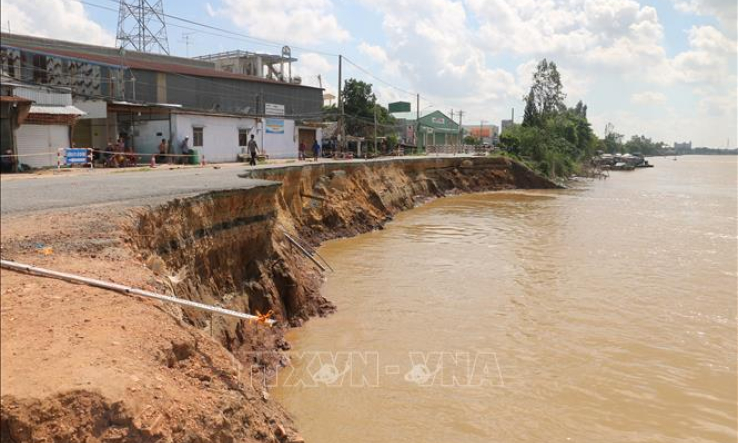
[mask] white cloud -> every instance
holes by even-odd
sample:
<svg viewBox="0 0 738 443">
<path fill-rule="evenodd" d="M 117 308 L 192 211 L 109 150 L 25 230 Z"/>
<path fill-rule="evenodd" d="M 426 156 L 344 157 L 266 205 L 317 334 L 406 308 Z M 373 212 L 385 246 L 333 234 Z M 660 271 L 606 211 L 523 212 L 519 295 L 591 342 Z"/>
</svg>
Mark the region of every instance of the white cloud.
<svg viewBox="0 0 738 443">
<path fill-rule="evenodd" d="M 81 2 L 74 0 L 0 0 L 3 26 L 9 22 L 13 33 L 30 35 L 107 46 L 115 46 L 115 35 L 109 32 L 88 17 L 84 7 Z"/>
<path fill-rule="evenodd" d="M 302 84 L 310 86 L 321 86 L 321 81 L 323 88 L 330 89 L 329 75 L 334 70 L 334 66 L 322 55 L 315 53 L 303 53 L 297 56 L 298 60 L 293 66 L 293 75 L 299 75 L 302 79 Z M 322 77 L 318 79 L 319 74 Z"/>
<path fill-rule="evenodd" d="M 217 13 L 217 12 L 209 2 L 206 2 L 205 5 L 206 13 L 207 13 L 209 17 L 215 17 Z"/>
<path fill-rule="evenodd" d="M 350 39 L 350 33 L 340 25 L 337 18 L 332 12 L 333 6 L 330 0 L 284 0 L 280 1 L 266 0 L 223 0 L 223 6 L 215 11 L 218 15 L 228 18 L 237 26 L 247 28 L 250 34 L 255 37 L 287 42 L 299 45 L 311 45 L 327 42 L 343 42 Z"/>
<path fill-rule="evenodd" d="M 631 102 L 638 105 L 647 105 L 651 106 L 656 105 L 661 105 L 665 103 L 667 99 L 666 95 L 662 93 L 658 92 L 650 91 L 643 91 L 645 92 L 635 93 L 631 95 Z"/>
<path fill-rule="evenodd" d="M 403 79 L 413 86 L 407 89 L 422 91 L 423 99 L 449 107 L 461 108 L 479 115 L 488 112 L 493 108 L 502 106 L 510 97 L 521 98 L 522 94 L 513 75 L 504 69 L 487 67 L 485 51 L 477 43 L 476 38 L 468 23 L 467 13 L 463 3 L 446 0 L 410 0 L 399 2 L 392 0 L 380 0 L 371 2 L 367 1 L 366 5 L 381 14 L 384 34 L 388 42 L 384 47 L 377 47 L 366 44 L 359 47 L 362 52 L 385 67 L 385 71 L 391 73 L 399 70 Z M 413 100 L 413 96 L 393 94 L 392 99 Z"/>
<path fill-rule="evenodd" d="M 682 12 L 700 15 L 714 16 L 718 18 L 723 26 L 731 36 L 736 36 L 736 23 L 738 8 L 735 0 L 673 0 L 676 9 Z"/>
<path fill-rule="evenodd" d="M 735 108 L 728 105 L 736 100 L 736 46 L 729 34 L 710 26 L 693 27 L 685 35 L 690 47 L 680 54 L 669 55 L 666 49 L 664 26 L 672 23 L 662 23 L 656 8 L 635 0 L 466 0 L 462 2 L 447 0 L 365 0 L 366 6 L 380 13 L 387 43 L 381 46 L 360 44 L 360 52 L 386 69 L 393 63 L 401 67 L 397 80 L 403 79 L 432 101 L 446 107 L 462 107 L 470 114 L 488 119 L 507 115 L 510 105 L 522 108 L 521 97 L 529 87 L 535 64 L 544 57 L 557 62 L 569 104 L 580 99 L 600 106 L 600 118 L 615 122 L 622 117 L 624 129 L 649 135 L 647 123 L 653 125 L 654 138 L 679 134 L 686 139 L 697 124 L 703 137 L 735 127 Z M 670 88 L 670 94 L 677 94 L 690 104 L 664 112 L 667 96 L 649 89 L 654 85 Z M 493 60 L 518 61 L 518 66 L 512 70 L 495 67 Z M 718 3 L 714 0 L 689 0 L 699 3 L 701 10 Z M 618 89 L 632 96 L 624 103 L 618 97 Z"/>
<path fill-rule="evenodd" d="M 383 67 L 384 73 L 394 76 L 401 74 L 401 64 L 398 60 L 390 58 L 384 48 L 375 45 L 371 45 L 365 42 L 360 42 L 362 43 L 358 46 L 359 52 L 366 56 L 373 61 Z"/>
<path fill-rule="evenodd" d="M 715 86 L 730 87 L 735 91 L 735 84 L 736 42 L 732 41 L 714 27 L 708 26 L 693 26 L 688 32 L 690 49 L 675 56 L 672 63 L 673 69 L 680 80 L 689 83 L 704 83 Z"/>
</svg>

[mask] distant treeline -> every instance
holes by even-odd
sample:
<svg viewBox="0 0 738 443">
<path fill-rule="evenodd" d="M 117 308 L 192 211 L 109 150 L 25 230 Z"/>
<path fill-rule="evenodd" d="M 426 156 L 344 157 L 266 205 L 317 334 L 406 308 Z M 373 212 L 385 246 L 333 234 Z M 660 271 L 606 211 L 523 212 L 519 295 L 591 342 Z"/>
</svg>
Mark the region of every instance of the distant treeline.
<svg viewBox="0 0 738 443">
<path fill-rule="evenodd" d="M 664 152 L 658 153 L 653 155 L 674 155 L 672 154 L 681 155 L 738 155 L 738 148 L 728 149 L 724 149 L 701 147 L 690 149 L 677 149 L 676 151 L 673 149 L 665 149 Z"/>
<path fill-rule="evenodd" d="M 500 135 L 500 146 L 506 153 L 519 159 L 541 173 L 553 177 L 564 177 L 578 173 L 589 164 L 588 160 L 601 151 L 612 154 L 621 153 L 641 154 L 645 156 L 674 155 L 738 155 L 738 149 L 690 148 L 680 148 L 676 150 L 662 142 L 656 142 L 643 135 L 635 135 L 625 142 L 623 135 L 616 132 L 612 124 L 607 125 L 604 138 L 600 138 L 595 135 L 587 118 L 587 105 L 579 101 L 574 108 L 565 107 L 562 80 L 555 62 L 544 59 L 537 65 L 529 92 L 524 98 L 525 108 L 522 124 L 515 124 L 506 128 Z"/>
</svg>

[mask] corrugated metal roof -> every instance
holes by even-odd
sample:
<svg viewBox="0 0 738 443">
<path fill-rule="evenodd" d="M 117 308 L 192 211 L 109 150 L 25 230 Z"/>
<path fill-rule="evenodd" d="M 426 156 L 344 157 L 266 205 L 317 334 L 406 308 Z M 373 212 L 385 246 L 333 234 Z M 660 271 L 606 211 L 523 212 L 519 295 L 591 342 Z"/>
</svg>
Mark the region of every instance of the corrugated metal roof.
<svg viewBox="0 0 738 443">
<path fill-rule="evenodd" d="M 60 56 L 92 61 L 109 65 L 119 66 L 123 65 L 129 68 L 138 69 L 203 77 L 235 79 L 239 80 L 263 83 L 268 83 L 289 86 L 316 89 L 321 89 L 310 86 L 292 84 L 269 79 L 241 74 L 222 71 L 211 69 L 172 63 L 148 61 L 131 58 L 106 56 L 98 54 L 94 54 L 66 49 L 43 47 L 39 47 L 31 45 L 20 45 L 16 43 L 13 47 L 32 51 L 43 54 Z"/>
<path fill-rule="evenodd" d="M 31 115 L 32 114 L 63 115 L 86 115 L 86 113 L 78 108 L 74 106 L 64 106 L 42 105 L 31 105 L 30 110 Z"/>
</svg>

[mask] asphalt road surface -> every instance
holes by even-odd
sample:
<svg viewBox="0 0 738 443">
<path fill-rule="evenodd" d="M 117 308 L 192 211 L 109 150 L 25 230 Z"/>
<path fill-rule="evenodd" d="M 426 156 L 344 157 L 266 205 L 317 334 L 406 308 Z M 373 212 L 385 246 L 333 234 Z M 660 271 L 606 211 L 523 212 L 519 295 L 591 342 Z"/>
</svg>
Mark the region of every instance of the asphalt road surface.
<svg viewBox="0 0 738 443">
<path fill-rule="evenodd" d="M 100 205 L 117 205 L 132 206 L 155 203 L 162 200 L 220 190 L 249 188 L 270 183 L 266 181 L 238 177 L 248 168 L 240 166 L 228 166 L 218 170 L 212 167 L 179 169 L 82 171 L 76 171 L 67 175 L 56 175 L 21 177 L 11 177 L 0 181 L 0 212 L 3 216 L 23 214 L 54 209 L 66 209 L 85 206 Z"/>
</svg>

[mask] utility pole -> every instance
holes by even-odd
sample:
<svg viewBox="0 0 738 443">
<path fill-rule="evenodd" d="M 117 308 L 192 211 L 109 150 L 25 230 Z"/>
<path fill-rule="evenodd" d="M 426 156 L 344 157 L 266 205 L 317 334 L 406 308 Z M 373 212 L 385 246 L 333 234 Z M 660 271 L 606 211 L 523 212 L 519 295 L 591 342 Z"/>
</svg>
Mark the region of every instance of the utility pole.
<svg viewBox="0 0 738 443">
<path fill-rule="evenodd" d="M 376 102 L 375 100 L 374 107 L 374 154 L 376 158 L 377 152 L 377 107 Z"/>
<path fill-rule="evenodd" d="M 195 32 L 189 32 L 187 33 L 182 33 L 182 39 L 181 41 L 185 44 L 186 52 L 186 57 L 189 57 L 189 48 L 192 43 L 191 40 L 191 36 L 197 33 Z"/>
<path fill-rule="evenodd" d="M 450 111 L 450 115 L 452 122 L 454 119 L 454 111 L 452 108 Z"/>
<path fill-rule="evenodd" d="M 342 90 L 342 55 L 339 55 L 338 72 L 338 95 L 339 117 L 338 130 L 339 144 L 339 149 L 342 153 L 344 150 L 345 137 L 344 118 L 344 108 Z"/>
<path fill-rule="evenodd" d="M 514 108 L 511 108 L 511 121 L 514 125 Z"/>
<path fill-rule="evenodd" d="M 417 150 L 419 146 L 419 131 L 420 125 L 419 121 L 420 115 L 419 116 L 420 110 L 420 95 L 416 93 L 416 114 L 415 135 L 415 148 L 417 152 Z"/>
<path fill-rule="evenodd" d="M 480 142 L 483 142 L 483 130 L 484 122 L 487 120 L 480 120 Z"/>
<path fill-rule="evenodd" d="M 460 110 L 459 113 L 459 140 L 457 141 L 460 141 L 462 145 L 464 144 L 463 141 L 463 126 L 462 126 L 464 110 Z"/>
</svg>

